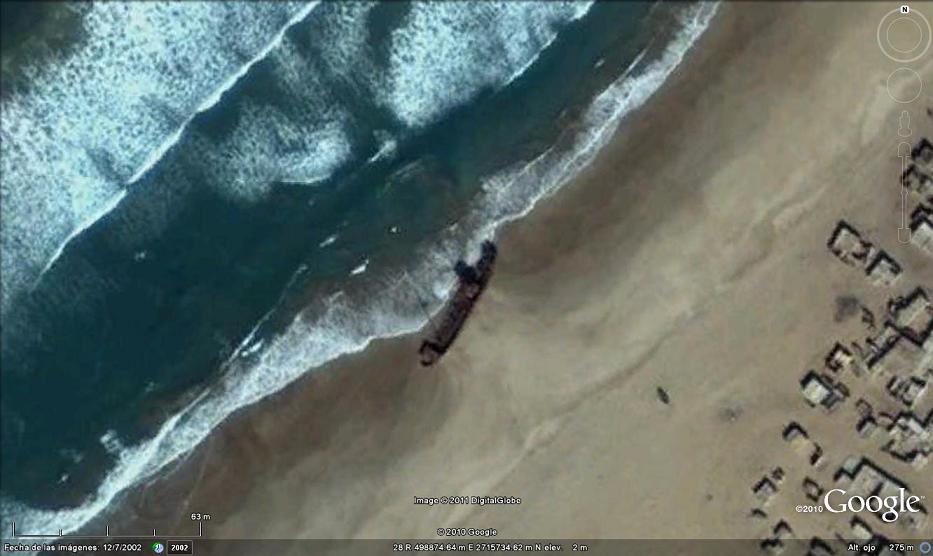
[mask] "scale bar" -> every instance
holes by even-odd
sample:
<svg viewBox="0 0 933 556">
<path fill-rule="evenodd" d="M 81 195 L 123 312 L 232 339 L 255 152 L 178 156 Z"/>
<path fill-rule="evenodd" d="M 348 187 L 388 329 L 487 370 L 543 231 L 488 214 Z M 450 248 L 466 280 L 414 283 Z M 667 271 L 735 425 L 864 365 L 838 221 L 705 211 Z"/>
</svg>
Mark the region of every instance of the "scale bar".
<svg viewBox="0 0 933 556">
<path fill-rule="evenodd" d="M 75 539 L 104 539 L 108 538 L 137 539 L 144 538 L 148 535 L 138 535 L 127 534 L 113 535 L 110 531 L 110 525 L 106 523 L 106 530 L 105 535 L 64 534 L 63 529 L 60 529 L 58 534 L 29 534 L 17 533 L 15 523 L 15 519 L 11 523 L 11 537 L 19 538 L 52 539 L 64 538 Z M 198 537 L 203 537 L 203 523 L 198 521 Z M 188 534 L 181 534 L 179 535 L 163 535 L 167 537 L 174 537 L 183 538 L 188 536 Z M 153 527 L 151 537 L 157 537 L 157 529 Z"/>
</svg>

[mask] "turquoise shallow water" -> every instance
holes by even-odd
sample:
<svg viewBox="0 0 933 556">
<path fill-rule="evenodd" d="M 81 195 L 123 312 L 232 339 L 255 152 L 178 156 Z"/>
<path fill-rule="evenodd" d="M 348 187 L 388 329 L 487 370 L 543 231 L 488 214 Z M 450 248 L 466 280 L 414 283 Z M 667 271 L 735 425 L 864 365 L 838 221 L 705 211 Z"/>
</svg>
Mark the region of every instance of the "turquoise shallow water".
<svg viewBox="0 0 933 556">
<path fill-rule="evenodd" d="M 2 495 L 7 508 L 55 509 L 78 506 L 115 481 L 129 484 L 144 472 L 124 469 L 134 457 L 155 461 L 162 456 L 137 449 L 167 429 L 166 422 L 206 421 L 201 412 L 178 413 L 200 396 L 253 401 L 281 385 L 280 369 L 291 364 L 312 367 L 359 344 L 374 329 L 383 334 L 416 327 L 442 299 L 456 258 L 465 256 L 476 234 L 491 222 L 476 207 L 515 201 L 502 183 L 487 177 L 550 150 L 564 129 L 656 37 L 643 25 L 651 5 L 634 3 L 572 4 L 559 9 L 508 2 L 501 5 L 450 2 L 428 5 L 323 3 L 286 25 L 288 13 L 273 19 L 288 28 L 281 40 L 255 61 L 247 51 L 232 54 L 248 70 L 205 111 L 153 94 L 144 98 L 160 129 L 181 129 L 177 141 L 134 181 L 114 138 L 80 146 L 80 157 L 95 174 L 122 183 L 124 195 L 116 207 L 73 238 L 30 288 L 12 288 L 2 316 Z M 71 174 L 41 178 L 54 194 L 84 201 Z M 21 151 L 37 148 L 8 119 L 3 138 Z M 190 53 L 180 59 L 165 58 L 161 71 L 186 75 Z M 5 191 L 5 214 L 17 209 L 18 193 Z M 266 352 L 272 339 L 289 343 L 290 350 Z M 100 133 L 137 131 L 101 123 Z M 7 111 L 7 118 L 30 115 L 25 109 Z M 308 329 L 293 332 L 298 314 Z M 247 375 L 251 379 L 248 395 L 240 386 Z"/>
</svg>

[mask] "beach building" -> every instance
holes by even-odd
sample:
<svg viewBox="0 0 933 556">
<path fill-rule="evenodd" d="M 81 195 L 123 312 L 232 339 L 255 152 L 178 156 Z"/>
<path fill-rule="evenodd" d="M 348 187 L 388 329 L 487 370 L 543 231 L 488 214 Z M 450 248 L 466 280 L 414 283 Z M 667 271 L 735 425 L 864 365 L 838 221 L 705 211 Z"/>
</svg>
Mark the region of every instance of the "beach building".
<svg viewBox="0 0 933 556">
<path fill-rule="evenodd" d="M 903 413 L 889 430 L 890 439 L 882 449 L 890 454 L 890 455 L 919 469 L 926 466 L 933 451 L 933 418 L 928 418 L 926 423 L 922 423 L 913 413 Z"/>
<path fill-rule="evenodd" d="M 933 174 L 933 146 L 927 138 L 921 138 L 921 139 L 914 148 L 911 154 L 911 157 L 916 165 L 920 167 L 926 174 Z"/>
<path fill-rule="evenodd" d="M 794 531 L 788 522 L 782 519 L 775 523 L 771 531 L 771 536 L 761 541 L 761 550 L 771 554 L 781 554 L 787 546 L 784 541 L 794 538 Z"/>
<path fill-rule="evenodd" d="M 911 223 L 911 235 L 910 242 L 915 246 L 923 250 L 927 253 L 933 256 L 933 222 L 928 215 L 924 214 L 914 218 Z"/>
<path fill-rule="evenodd" d="M 886 430 L 890 429 L 894 424 L 896 420 L 896 416 L 884 411 L 882 411 L 877 414 L 878 425 Z"/>
<path fill-rule="evenodd" d="M 777 486 L 769 477 L 763 477 L 760 481 L 756 483 L 752 490 L 761 505 L 764 506 L 768 504 L 777 492 Z"/>
<path fill-rule="evenodd" d="M 834 405 L 833 401 L 834 395 L 832 385 L 821 376 L 813 371 L 809 371 L 804 377 L 801 382 L 801 388 L 804 397 L 810 405 L 814 407 L 819 405 L 829 409 Z"/>
<path fill-rule="evenodd" d="M 885 251 L 880 251 L 866 270 L 869 279 L 872 284 L 878 286 L 889 286 L 895 283 L 902 272 L 900 265 L 889 255 Z"/>
<path fill-rule="evenodd" d="M 773 528 L 771 536 L 762 540 L 760 547 L 762 551 L 772 554 L 779 554 L 783 553 L 786 547 L 785 541 L 794 538 L 794 531 L 786 520 L 780 519 Z"/>
<path fill-rule="evenodd" d="M 781 519 L 775 526 L 773 530 L 774 538 L 780 540 L 784 540 L 793 538 L 793 530 L 787 521 Z"/>
<path fill-rule="evenodd" d="M 901 178 L 902 184 L 907 190 L 915 193 L 925 198 L 933 195 L 933 179 L 927 174 L 923 172 L 915 165 L 911 164 L 904 173 Z"/>
<path fill-rule="evenodd" d="M 833 556 L 835 553 L 828 544 L 824 540 L 814 536 L 811 540 L 809 548 L 805 556 Z"/>
<path fill-rule="evenodd" d="M 783 541 L 773 538 L 768 538 L 761 541 L 760 547 L 763 552 L 776 555 L 784 552 L 785 548 Z"/>
<path fill-rule="evenodd" d="M 846 264 L 860 267 L 865 265 L 873 251 L 871 243 L 863 240 L 858 232 L 850 225 L 844 221 L 839 221 L 829 240 L 828 244 L 830 251 Z"/>
<path fill-rule="evenodd" d="M 811 445 L 812 449 L 809 459 L 810 465 L 814 467 L 821 468 L 824 462 L 824 452 L 822 448 L 818 443 L 811 441 Z"/>
<path fill-rule="evenodd" d="M 809 438 L 808 434 L 800 424 L 796 422 L 790 422 L 785 428 L 782 434 L 784 440 L 792 444 L 804 442 Z"/>
<path fill-rule="evenodd" d="M 802 456 L 807 456 L 811 465 L 817 465 L 822 460 L 822 448 L 815 442 L 810 439 L 808 434 L 803 427 L 796 422 L 791 422 L 785 428 L 782 435 L 783 439 L 790 444 L 793 450 Z"/>
<path fill-rule="evenodd" d="M 785 472 L 783 468 L 778 466 L 773 468 L 771 474 L 771 478 L 778 484 L 784 481 L 785 476 Z"/>
<path fill-rule="evenodd" d="M 859 420 L 856 426 L 856 431 L 861 438 L 870 438 L 878 428 L 878 423 L 874 416 L 870 415 L 863 415 Z"/>
<path fill-rule="evenodd" d="M 868 362 L 870 371 L 886 380 L 890 377 L 905 379 L 913 375 L 915 371 L 920 364 L 923 356 L 923 349 L 905 336 L 897 336 L 888 348 L 877 357 Z"/>
<path fill-rule="evenodd" d="M 930 333 L 933 326 L 933 306 L 926 292 L 922 287 L 918 287 L 905 297 L 897 299 L 890 304 L 889 309 L 893 320 L 902 333 L 918 344 L 922 344 Z"/>
<path fill-rule="evenodd" d="M 891 385 L 893 387 L 889 390 L 891 394 L 907 407 L 911 407 L 914 403 L 924 392 L 927 385 L 927 381 L 921 377 L 911 376 Z"/>
<path fill-rule="evenodd" d="M 812 501 L 817 501 L 822 495 L 824 491 L 820 485 L 814 480 L 807 476 L 802 483 L 802 488 L 806 497 Z"/>
<path fill-rule="evenodd" d="M 875 363 L 885 356 L 886 352 L 891 349 L 901 336 L 900 330 L 891 322 L 889 321 L 876 333 L 873 336 L 866 338 L 866 343 L 869 348 L 869 353 L 866 362 L 869 372 L 873 372 Z"/>
<path fill-rule="evenodd" d="M 838 373 L 849 368 L 853 364 L 855 360 L 852 352 L 837 342 L 831 350 L 826 359 L 826 364 L 827 368 L 836 373 Z"/>
</svg>

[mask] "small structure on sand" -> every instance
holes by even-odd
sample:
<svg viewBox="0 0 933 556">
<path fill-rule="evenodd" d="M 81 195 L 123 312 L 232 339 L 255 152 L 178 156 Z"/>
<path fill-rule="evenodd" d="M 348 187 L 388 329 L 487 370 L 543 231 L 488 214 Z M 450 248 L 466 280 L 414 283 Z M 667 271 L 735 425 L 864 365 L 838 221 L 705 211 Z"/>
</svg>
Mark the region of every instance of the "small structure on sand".
<svg viewBox="0 0 933 556">
<path fill-rule="evenodd" d="M 929 219 L 923 218 L 915 221 L 911 229 L 911 243 L 931 255 L 933 255 L 933 223 Z"/>
<path fill-rule="evenodd" d="M 756 497 L 762 506 L 767 505 L 770 501 L 777 493 L 778 489 L 775 483 L 769 478 L 766 476 L 761 478 L 758 483 L 756 483 L 752 489 Z"/>
<path fill-rule="evenodd" d="M 856 229 L 844 221 L 839 221 L 830 238 L 828 244 L 829 249 L 834 255 L 847 264 L 859 267 L 865 267 L 869 259 L 874 253 L 871 243 L 862 239 L 860 235 Z"/>
<path fill-rule="evenodd" d="M 866 270 L 866 272 L 872 284 L 878 286 L 890 286 L 896 282 L 902 272 L 900 265 L 889 255 L 885 252 L 881 250 Z"/>
</svg>

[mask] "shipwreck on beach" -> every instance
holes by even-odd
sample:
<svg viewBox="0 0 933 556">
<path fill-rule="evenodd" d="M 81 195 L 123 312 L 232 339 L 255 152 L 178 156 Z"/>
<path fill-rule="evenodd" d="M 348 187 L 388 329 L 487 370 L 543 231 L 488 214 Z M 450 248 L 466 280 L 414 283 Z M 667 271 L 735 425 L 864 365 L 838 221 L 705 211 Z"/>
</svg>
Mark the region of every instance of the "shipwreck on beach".
<svg viewBox="0 0 933 556">
<path fill-rule="evenodd" d="M 485 241 L 482 245 L 481 255 L 476 264 L 472 266 L 461 260 L 455 265 L 459 283 L 456 291 L 441 313 L 432 334 L 422 342 L 419 351 L 422 366 L 430 366 L 437 362 L 453 343 L 489 281 L 492 273 L 497 254 L 497 247 L 490 241 Z"/>
</svg>

